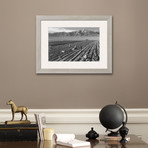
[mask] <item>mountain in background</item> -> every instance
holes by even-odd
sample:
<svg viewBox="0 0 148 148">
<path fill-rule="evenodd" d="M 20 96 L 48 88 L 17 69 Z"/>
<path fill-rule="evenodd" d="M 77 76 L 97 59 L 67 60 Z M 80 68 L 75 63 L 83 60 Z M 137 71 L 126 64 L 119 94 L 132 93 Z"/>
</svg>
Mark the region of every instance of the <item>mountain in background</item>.
<svg viewBox="0 0 148 148">
<path fill-rule="evenodd" d="M 82 29 L 84 30 L 80 30 L 71 32 L 60 32 L 50 33 L 49 31 L 49 37 L 81 37 L 86 36 L 84 37 L 89 36 L 99 36 L 99 32 L 95 31 L 88 30 Z"/>
</svg>

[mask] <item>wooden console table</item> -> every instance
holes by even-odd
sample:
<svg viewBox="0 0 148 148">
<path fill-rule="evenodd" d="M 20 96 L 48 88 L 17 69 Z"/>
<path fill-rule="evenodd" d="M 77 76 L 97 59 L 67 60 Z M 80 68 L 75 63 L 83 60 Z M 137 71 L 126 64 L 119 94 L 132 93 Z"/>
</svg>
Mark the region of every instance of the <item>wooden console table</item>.
<svg viewBox="0 0 148 148">
<path fill-rule="evenodd" d="M 92 140 L 90 141 L 91 143 L 91 148 L 148 148 L 148 144 L 147 144 L 139 138 L 138 137 L 134 135 L 130 135 L 130 141 L 125 145 L 121 145 L 120 142 L 113 141 L 109 142 L 105 142 L 100 140 L 99 141 L 100 137 L 96 140 Z M 7 142 L 9 141 L 5 142 L 7 141 L 4 142 L 0 141 L 0 147 L 5 148 L 68 148 L 66 147 L 57 145 L 53 145 L 50 141 L 41 141 L 43 142 L 39 141 L 13 141 Z M 84 136 L 79 136 L 81 135 L 77 136 L 76 137 L 76 138 L 82 140 L 86 140 L 86 137 Z"/>
</svg>

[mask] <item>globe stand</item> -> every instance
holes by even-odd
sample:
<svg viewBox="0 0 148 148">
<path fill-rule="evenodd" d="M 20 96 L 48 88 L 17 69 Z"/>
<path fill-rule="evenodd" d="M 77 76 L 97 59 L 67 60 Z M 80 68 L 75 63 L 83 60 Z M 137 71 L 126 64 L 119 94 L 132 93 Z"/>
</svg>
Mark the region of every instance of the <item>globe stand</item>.
<svg viewBox="0 0 148 148">
<path fill-rule="evenodd" d="M 119 136 L 119 132 L 117 130 L 116 132 L 110 131 L 111 132 L 107 135 L 109 136 L 114 136 L 115 137 Z"/>
</svg>

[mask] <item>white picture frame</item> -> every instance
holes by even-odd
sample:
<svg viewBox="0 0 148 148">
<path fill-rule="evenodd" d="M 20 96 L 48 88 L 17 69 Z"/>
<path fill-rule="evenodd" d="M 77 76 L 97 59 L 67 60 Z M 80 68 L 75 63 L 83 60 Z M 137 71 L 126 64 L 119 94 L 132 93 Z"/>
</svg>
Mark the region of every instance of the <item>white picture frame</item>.
<svg viewBox="0 0 148 148">
<path fill-rule="evenodd" d="M 112 16 L 36 16 L 36 73 L 39 74 L 112 74 Z M 96 51 L 99 58 L 92 58 L 90 62 L 86 58 L 88 57 L 88 53 L 90 53 L 92 48 Z M 97 29 L 98 27 L 99 32 L 93 30 Z M 72 54 L 74 56 L 69 60 L 69 59 Z M 72 32 L 73 31 L 72 35 L 68 32 Z M 75 57 L 78 55 L 77 60 Z M 75 33 L 81 33 L 80 35 Z M 82 34 L 82 29 L 84 33 Z M 87 47 L 89 51 L 86 50 Z M 76 61 L 71 61 L 74 59 Z M 76 46 L 76 50 L 74 49 Z M 98 32 L 98 37 L 97 35 Z"/>
</svg>

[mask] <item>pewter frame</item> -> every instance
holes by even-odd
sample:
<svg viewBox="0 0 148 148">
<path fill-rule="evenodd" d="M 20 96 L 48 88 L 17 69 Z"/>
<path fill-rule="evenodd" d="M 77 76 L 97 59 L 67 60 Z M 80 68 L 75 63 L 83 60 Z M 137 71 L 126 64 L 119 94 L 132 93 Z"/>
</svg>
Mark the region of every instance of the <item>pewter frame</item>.
<svg viewBox="0 0 148 148">
<path fill-rule="evenodd" d="M 38 15 L 40 16 L 36 16 L 36 74 L 112 74 L 112 16 L 46 16 Z M 105 21 L 107 24 L 107 61 L 107 67 L 105 68 L 99 68 L 99 67 L 94 69 L 92 68 L 73 68 L 61 68 L 63 67 L 57 68 L 42 68 L 41 51 L 42 50 L 41 47 L 41 22 L 44 21 L 48 22 L 53 21 L 90 21 L 91 24 L 91 21 Z"/>
</svg>

